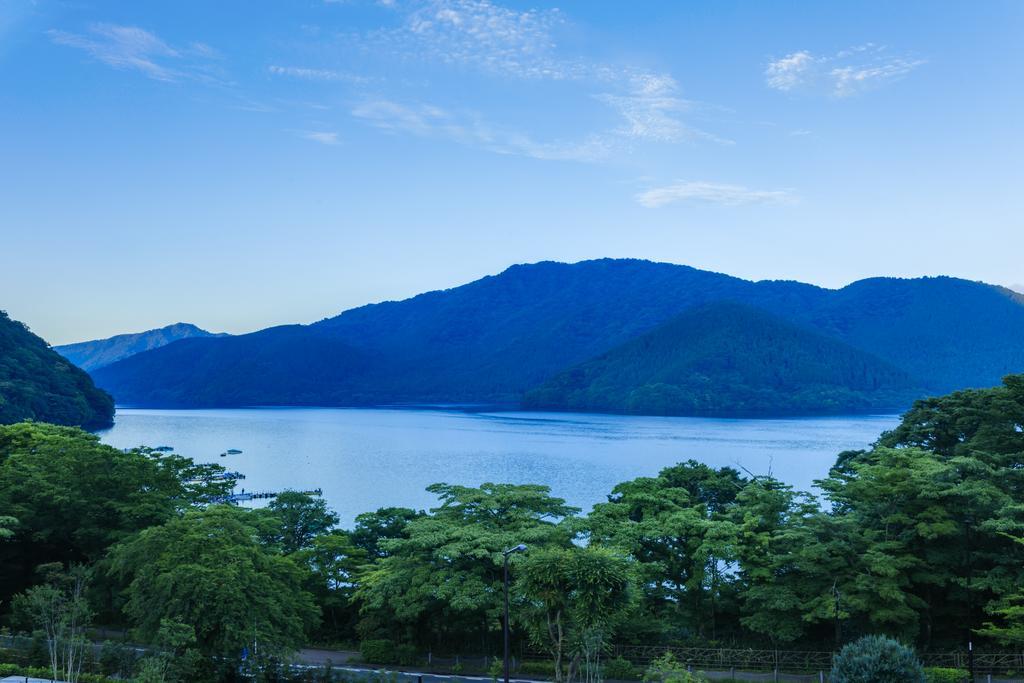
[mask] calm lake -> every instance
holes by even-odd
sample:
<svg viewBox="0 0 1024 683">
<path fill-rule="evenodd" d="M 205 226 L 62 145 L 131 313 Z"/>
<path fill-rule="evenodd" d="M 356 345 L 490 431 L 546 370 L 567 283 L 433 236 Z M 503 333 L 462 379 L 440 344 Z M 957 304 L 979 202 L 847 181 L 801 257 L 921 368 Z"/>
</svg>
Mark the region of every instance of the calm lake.
<svg viewBox="0 0 1024 683">
<path fill-rule="evenodd" d="M 513 412 L 476 413 L 438 410 L 291 408 L 208 410 L 152 410 L 119 408 L 114 427 L 99 433 L 103 441 L 120 448 L 167 445 L 197 461 L 215 462 L 247 475 L 238 487 L 248 491 L 319 488 L 347 526 L 357 514 L 384 506 L 433 507 L 437 500 L 423 489 L 435 481 L 479 486 L 483 482 L 539 483 L 548 485 L 554 494 L 585 510 L 604 500 L 615 484 L 635 477 L 655 475 L 663 467 L 691 458 L 712 465 L 741 467 L 757 475 L 770 473 L 800 489 L 810 489 L 813 480 L 824 476 L 840 450 L 865 447 L 898 422 L 897 416 L 866 416 L 767 420 L 645 417 L 583 414 Z M 227 449 L 240 449 L 242 454 L 219 457 Z"/>
</svg>

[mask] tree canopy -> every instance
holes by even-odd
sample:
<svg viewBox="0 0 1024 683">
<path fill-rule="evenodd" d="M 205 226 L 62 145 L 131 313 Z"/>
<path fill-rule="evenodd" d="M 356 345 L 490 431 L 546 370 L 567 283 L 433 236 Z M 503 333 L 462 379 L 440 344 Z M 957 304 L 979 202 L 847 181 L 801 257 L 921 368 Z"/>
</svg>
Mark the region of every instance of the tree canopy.
<svg viewBox="0 0 1024 683">
<path fill-rule="evenodd" d="M 89 375 L 56 352 L 42 339 L 35 335 L 22 323 L 10 319 L 4 311 L 0 311 L 0 425 L 28 419 L 60 424 L 96 428 L 112 425 L 114 402 L 110 395 L 96 387 Z"/>
</svg>

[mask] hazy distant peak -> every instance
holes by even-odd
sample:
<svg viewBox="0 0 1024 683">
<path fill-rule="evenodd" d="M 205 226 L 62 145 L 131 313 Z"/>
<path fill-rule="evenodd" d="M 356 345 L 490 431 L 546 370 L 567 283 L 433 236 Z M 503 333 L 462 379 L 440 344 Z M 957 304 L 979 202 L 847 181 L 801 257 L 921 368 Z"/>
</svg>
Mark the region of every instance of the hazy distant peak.
<svg viewBox="0 0 1024 683">
<path fill-rule="evenodd" d="M 97 369 L 142 352 L 162 347 L 179 340 L 189 338 L 227 336 L 222 333 L 211 333 L 191 323 L 177 322 L 166 326 L 141 332 L 116 335 L 105 339 L 87 341 L 53 347 L 56 351 L 76 365 L 88 371 Z"/>
</svg>

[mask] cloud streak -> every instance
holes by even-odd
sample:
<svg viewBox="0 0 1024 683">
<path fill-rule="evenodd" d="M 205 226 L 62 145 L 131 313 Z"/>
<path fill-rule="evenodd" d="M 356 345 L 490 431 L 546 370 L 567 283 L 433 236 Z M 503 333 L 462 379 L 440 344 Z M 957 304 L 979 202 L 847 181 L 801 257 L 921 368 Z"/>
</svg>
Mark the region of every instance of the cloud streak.
<svg viewBox="0 0 1024 683">
<path fill-rule="evenodd" d="M 795 204 L 798 198 L 789 190 L 755 190 L 739 185 L 717 183 L 701 181 L 679 181 L 668 186 L 653 188 L 637 194 L 635 198 L 638 203 L 647 208 L 657 208 L 680 202 L 698 202 L 732 206 L 750 204 Z"/>
<path fill-rule="evenodd" d="M 340 144 L 338 133 L 329 131 L 297 131 L 298 135 L 304 139 L 326 145 L 332 146 Z"/>
<path fill-rule="evenodd" d="M 272 75 L 289 77 L 301 80 L 309 81 L 332 82 L 367 83 L 370 79 L 365 77 L 328 69 L 272 65 L 267 68 Z"/>
<path fill-rule="evenodd" d="M 806 50 L 795 52 L 770 62 L 765 69 L 765 82 L 771 88 L 784 92 L 804 91 L 811 92 L 822 92 L 837 98 L 849 97 L 899 79 L 925 63 L 925 60 L 891 54 L 883 47 L 870 43 L 838 52 L 833 55 L 817 56 Z"/>
<path fill-rule="evenodd" d="M 356 118 L 385 131 L 410 134 L 427 138 L 443 139 L 501 154 L 523 156 L 537 159 L 593 162 L 606 157 L 610 151 L 607 141 L 599 136 L 591 136 L 581 141 L 564 141 L 542 142 L 520 132 L 506 130 L 486 123 L 477 116 L 455 113 L 434 105 L 418 103 L 408 104 L 385 99 L 363 101 L 350 112 Z"/>
<path fill-rule="evenodd" d="M 80 34 L 59 30 L 51 30 L 46 33 L 53 43 L 84 51 L 96 60 L 118 70 L 136 71 L 154 80 L 170 82 L 188 79 L 214 80 L 209 62 L 220 57 L 216 50 L 202 43 L 195 43 L 183 48 L 173 47 L 150 31 L 138 27 L 104 23 L 94 23 L 89 25 L 87 33 Z"/>
</svg>

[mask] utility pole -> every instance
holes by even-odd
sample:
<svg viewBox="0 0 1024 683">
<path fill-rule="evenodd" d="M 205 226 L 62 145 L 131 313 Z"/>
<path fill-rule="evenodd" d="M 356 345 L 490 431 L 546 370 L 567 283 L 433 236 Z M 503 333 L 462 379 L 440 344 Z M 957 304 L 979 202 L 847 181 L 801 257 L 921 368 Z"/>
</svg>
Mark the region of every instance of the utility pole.
<svg viewBox="0 0 1024 683">
<path fill-rule="evenodd" d="M 511 554 L 525 551 L 528 547 L 524 544 L 520 544 L 512 548 L 502 551 L 503 558 L 504 613 L 503 624 L 504 656 L 503 667 L 504 679 L 504 683 L 509 683 L 510 679 L 510 635 L 509 612 L 509 558 Z"/>
</svg>

